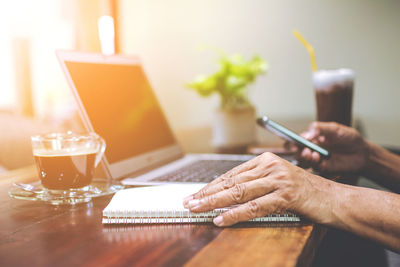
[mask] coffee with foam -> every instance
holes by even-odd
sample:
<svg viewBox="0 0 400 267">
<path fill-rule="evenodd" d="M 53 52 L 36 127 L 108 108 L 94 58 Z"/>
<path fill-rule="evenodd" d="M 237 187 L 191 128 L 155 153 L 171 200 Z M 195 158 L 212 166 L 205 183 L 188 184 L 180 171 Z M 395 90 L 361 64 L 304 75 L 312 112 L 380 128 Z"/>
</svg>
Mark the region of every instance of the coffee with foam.
<svg viewBox="0 0 400 267">
<path fill-rule="evenodd" d="M 312 78 L 315 91 L 317 107 L 317 121 L 332 121 L 351 126 L 351 114 L 354 79 L 355 75 L 353 70 L 349 69 L 339 69 L 337 70 L 321 70 L 314 73 Z"/>
<path fill-rule="evenodd" d="M 329 90 L 330 87 L 334 85 L 349 86 L 350 84 L 353 85 L 355 75 L 353 70 L 349 69 L 340 69 L 336 70 L 323 70 L 317 71 L 314 73 L 312 78 L 314 87 L 316 90 Z"/>
</svg>

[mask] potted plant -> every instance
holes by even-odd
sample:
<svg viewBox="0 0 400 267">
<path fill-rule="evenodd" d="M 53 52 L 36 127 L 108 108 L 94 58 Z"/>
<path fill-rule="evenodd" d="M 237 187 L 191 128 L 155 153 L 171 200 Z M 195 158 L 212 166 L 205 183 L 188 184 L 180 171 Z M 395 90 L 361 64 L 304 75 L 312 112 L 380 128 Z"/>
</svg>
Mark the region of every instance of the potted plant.
<svg viewBox="0 0 400 267">
<path fill-rule="evenodd" d="M 248 98 L 249 85 L 253 83 L 258 76 L 267 72 L 267 64 L 263 59 L 256 55 L 249 60 L 245 60 L 241 55 L 237 54 L 229 56 L 219 51 L 219 57 L 217 61 L 219 65 L 219 69 L 214 73 L 208 76 L 203 75 L 199 76 L 192 82 L 185 85 L 194 90 L 203 97 L 207 97 L 217 93 L 220 98 L 220 103 L 219 107 L 216 111 L 213 123 L 213 129 L 212 144 L 216 147 L 219 152 L 243 152 L 247 145 L 254 143 L 256 135 L 255 132 L 255 121 L 256 113 L 255 108 Z"/>
</svg>

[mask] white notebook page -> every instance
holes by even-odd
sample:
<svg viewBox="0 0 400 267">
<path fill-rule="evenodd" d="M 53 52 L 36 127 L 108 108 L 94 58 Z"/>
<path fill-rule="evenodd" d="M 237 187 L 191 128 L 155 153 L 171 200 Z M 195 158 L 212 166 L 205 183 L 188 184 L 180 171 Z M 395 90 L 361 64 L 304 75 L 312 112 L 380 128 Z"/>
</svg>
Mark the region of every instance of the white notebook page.
<svg viewBox="0 0 400 267">
<path fill-rule="evenodd" d="M 207 184 L 201 183 L 198 184 L 176 184 L 156 186 L 140 187 L 127 189 L 119 191 L 115 194 L 108 206 L 104 209 L 103 214 L 107 214 L 111 212 L 120 211 L 188 211 L 183 206 L 183 199 L 191 194 L 195 193 Z"/>
</svg>

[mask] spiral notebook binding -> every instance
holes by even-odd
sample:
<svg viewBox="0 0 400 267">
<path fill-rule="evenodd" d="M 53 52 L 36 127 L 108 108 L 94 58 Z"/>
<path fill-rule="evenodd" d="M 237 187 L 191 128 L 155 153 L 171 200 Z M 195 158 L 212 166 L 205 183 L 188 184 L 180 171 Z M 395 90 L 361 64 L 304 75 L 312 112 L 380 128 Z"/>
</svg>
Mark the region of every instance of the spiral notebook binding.
<svg viewBox="0 0 400 267">
<path fill-rule="evenodd" d="M 169 217 L 147 218 L 141 217 L 135 218 L 131 218 L 127 217 L 123 218 L 115 218 L 105 217 L 102 222 L 105 224 L 156 224 L 163 223 L 161 224 L 170 223 L 204 223 L 213 221 L 213 217 Z M 268 217 L 255 218 L 250 220 L 252 222 L 300 222 L 300 217 L 274 217 L 270 216 Z"/>
<path fill-rule="evenodd" d="M 127 210 L 123 210 L 105 211 L 103 215 L 108 218 L 213 218 L 226 211 L 228 209 L 218 209 L 210 212 L 194 213 L 187 210 L 179 210 L 175 211 L 171 210 L 168 211 L 156 210 L 147 211 L 143 210 L 137 210 L 131 211 Z"/>
<path fill-rule="evenodd" d="M 186 210 L 174 211 L 163 211 L 159 210 L 147 211 L 134 211 L 122 210 L 104 213 L 103 223 L 108 224 L 143 224 L 166 223 L 193 223 L 212 222 L 214 218 L 225 211 L 227 209 L 220 209 L 205 213 L 192 213 Z M 252 219 L 249 221 L 258 222 L 301 222 L 300 217 L 291 213 L 286 213 L 284 214 L 272 214 L 262 217 Z"/>
</svg>

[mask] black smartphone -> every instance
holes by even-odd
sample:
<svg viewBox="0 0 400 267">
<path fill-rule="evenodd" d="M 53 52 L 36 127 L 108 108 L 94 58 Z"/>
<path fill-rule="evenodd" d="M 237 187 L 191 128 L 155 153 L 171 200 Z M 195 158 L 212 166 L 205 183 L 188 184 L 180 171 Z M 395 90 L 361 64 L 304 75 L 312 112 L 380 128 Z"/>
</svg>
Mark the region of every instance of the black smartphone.
<svg viewBox="0 0 400 267">
<path fill-rule="evenodd" d="M 273 121 L 266 116 L 263 116 L 257 119 L 257 123 L 264 128 L 268 129 L 268 130 L 277 135 L 287 140 L 295 143 L 301 146 L 306 147 L 312 150 L 317 152 L 322 156 L 326 158 L 329 158 L 330 154 L 327 150 L 313 143 L 297 134 L 281 125 Z"/>
</svg>

